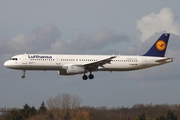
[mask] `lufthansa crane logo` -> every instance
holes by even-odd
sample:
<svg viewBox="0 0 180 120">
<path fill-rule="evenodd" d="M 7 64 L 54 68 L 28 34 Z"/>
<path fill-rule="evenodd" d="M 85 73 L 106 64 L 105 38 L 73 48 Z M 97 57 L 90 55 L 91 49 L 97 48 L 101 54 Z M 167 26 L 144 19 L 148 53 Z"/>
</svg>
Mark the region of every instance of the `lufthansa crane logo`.
<svg viewBox="0 0 180 120">
<path fill-rule="evenodd" d="M 156 47 L 159 51 L 163 51 L 166 47 L 166 44 L 163 40 L 159 40 L 158 42 L 157 40 Z"/>
</svg>

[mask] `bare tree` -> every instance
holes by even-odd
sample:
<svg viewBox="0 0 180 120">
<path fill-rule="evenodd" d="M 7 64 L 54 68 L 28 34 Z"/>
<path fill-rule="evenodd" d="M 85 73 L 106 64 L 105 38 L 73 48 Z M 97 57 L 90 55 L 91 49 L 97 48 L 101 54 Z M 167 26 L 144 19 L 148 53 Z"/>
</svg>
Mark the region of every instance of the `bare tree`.
<svg viewBox="0 0 180 120">
<path fill-rule="evenodd" d="M 61 94 L 59 94 L 59 95 L 53 98 L 52 97 L 47 100 L 48 109 L 52 112 L 55 119 L 57 118 L 57 120 L 60 119 L 60 120 L 64 120 L 72 118 L 74 114 L 74 112 L 78 107 L 79 109 L 81 102 L 82 104 L 82 99 L 78 97 L 80 96 L 75 95 L 72 95 L 65 93 Z"/>
</svg>

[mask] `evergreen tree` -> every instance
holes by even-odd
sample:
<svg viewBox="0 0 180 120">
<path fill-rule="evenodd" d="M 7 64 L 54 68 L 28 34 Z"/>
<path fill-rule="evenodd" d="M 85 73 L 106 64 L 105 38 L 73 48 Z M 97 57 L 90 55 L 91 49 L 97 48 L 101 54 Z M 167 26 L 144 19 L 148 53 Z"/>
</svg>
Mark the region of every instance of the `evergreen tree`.
<svg viewBox="0 0 180 120">
<path fill-rule="evenodd" d="M 30 108 L 30 114 L 29 112 L 30 116 L 35 116 L 37 111 L 35 107 L 34 106 Z"/>
<path fill-rule="evenodd" d="M 165 120 L 167 119 L 163 116 L 159 116 L 159 117 L 155 119 L 157 120 Z"/>
<path fill-rule="evenodd" d="M 39 108 L 39 113 L 42 114 L 46 113 L 47 109 L 45 105 L 44 101 L 42 101 L 41 106 Z"/>
<path fill-rule="evenodd" d="M 35 107 L 33 107 L 35 106 L 31 107 L 27 104 L 25 104 L 21 110 L 21 113 L 24 119 L 26 119 L 32 116 L 35 116 L 36 115 L 36 111 L 37 111 Z"/>
<path fill-rule="evenodd" d="M 167 112 L 166 120 L 177 120 L 177 116 L 176 116 L 170 111 Z"/>
<path fill-rule="evenodd" d="M 25 119 L 29 118 L 30 114 L 29 116 L 30 106 L 26 103 L 21 110 L 22 115 L 24 119 Z"/>
<path fill-rule="evenodd" d="M 145 113 L 143 113 L 143 114 L 138 116 L 135 120 L 146 120 Z"/>
</svg>

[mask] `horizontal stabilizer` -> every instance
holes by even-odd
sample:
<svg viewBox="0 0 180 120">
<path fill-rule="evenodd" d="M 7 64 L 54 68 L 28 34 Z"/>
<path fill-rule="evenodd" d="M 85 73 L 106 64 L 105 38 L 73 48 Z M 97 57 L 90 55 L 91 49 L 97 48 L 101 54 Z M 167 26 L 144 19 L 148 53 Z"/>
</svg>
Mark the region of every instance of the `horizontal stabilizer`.
<svg viewBox="0 0 180 120">
<path fill-rule="evenodd" d="M 165 58 L 163 59 L 157 60 L 154 62 L 165 62 L 170 61 L 168 62 L 173 61 L 173 58 Z"/>
</svg>

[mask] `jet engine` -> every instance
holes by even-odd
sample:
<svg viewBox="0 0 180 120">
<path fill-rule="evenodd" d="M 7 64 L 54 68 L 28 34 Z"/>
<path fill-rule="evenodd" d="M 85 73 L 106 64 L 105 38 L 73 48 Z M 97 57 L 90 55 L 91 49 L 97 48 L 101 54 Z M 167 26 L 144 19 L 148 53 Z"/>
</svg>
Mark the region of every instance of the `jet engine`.
<svg viewBox="0 0 180 120">
<path fill-rule="evenodd" d="M 62 66 L 62 70 L 59 70 L 58 73 L 60 75 L 69 75 L 80 74 L 85 72 L 85 70 L 84 66 L 78 66 L 73 65 L 69 66 Z"/>
</svg>

